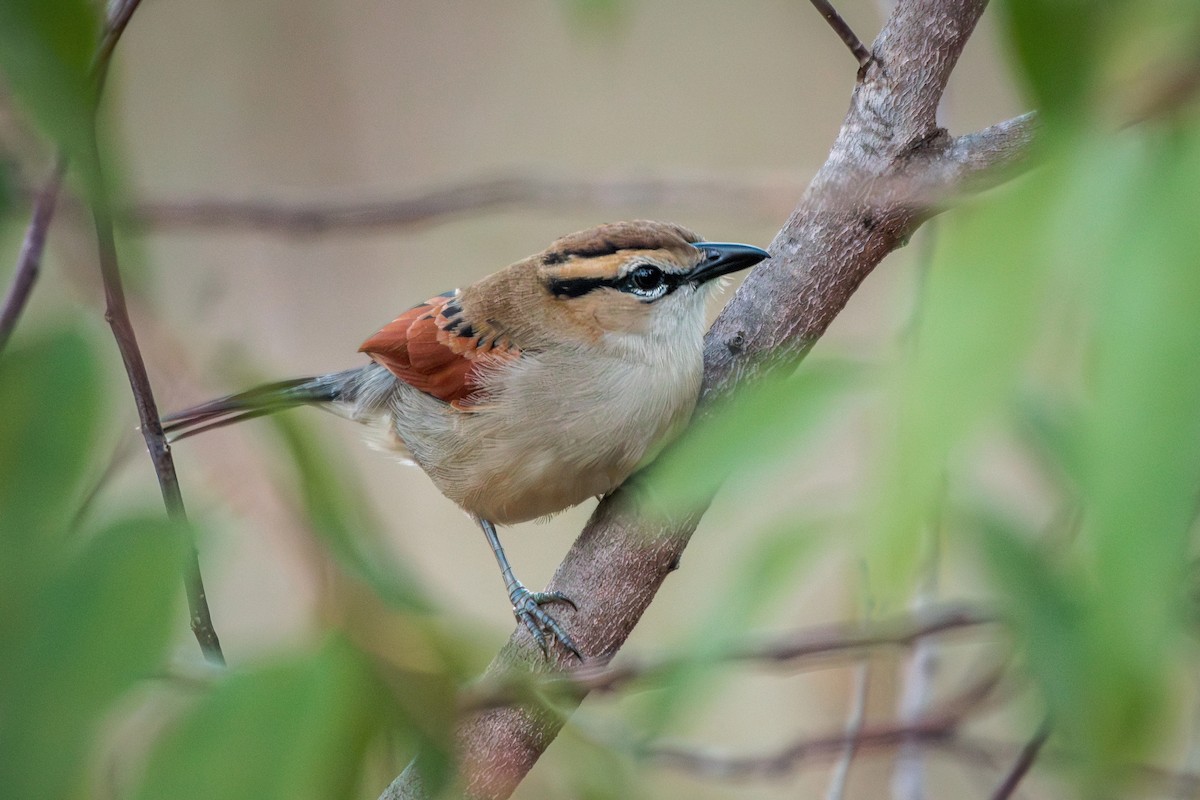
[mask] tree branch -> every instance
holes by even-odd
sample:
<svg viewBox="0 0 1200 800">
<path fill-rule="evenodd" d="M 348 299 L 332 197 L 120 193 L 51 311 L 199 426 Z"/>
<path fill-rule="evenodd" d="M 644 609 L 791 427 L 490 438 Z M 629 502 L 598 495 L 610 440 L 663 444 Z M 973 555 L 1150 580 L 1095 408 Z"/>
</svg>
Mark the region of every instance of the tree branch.
<svg viewBox="0 0 1200 800">
<path fill-rule="evenodd" d="M 112 330 L 125 367 L 134 397 L 142 431 L 158 480 L 168 516 L 175 520 L 186 521 L 186 514 L 172 457 L 162 429 L 151 385 L 128 312 L 123 289 L 111 216 L 109 212 L 93 112 L 91 137 L 91 165 L 95 187 L 90 205 L 97 239 L 99 263 L 106 301 L 105 317 Z M 206 658 L 216 664 L 224 664 L 224 657 L 212 622 L 202 578 L 198 554 L 193 543 L 189 548 L 184 577 L 191 628 Z M 98 84 L 97 98 L 106 78 L 113 53 L 120 37 L 140 4 L 140 0 L 119 0 L 110 4 L 105 32 L 93 63 L 93 71 Z M 65 167 L 65 157 L 58 159 Z"/>
<path fill-rule="evenodd" d="M 810 627 L 781 638 L 731 649 L 718 657 L 724 663 L 742 662 L 763 665 L 794 665 L 798 662 L 820 661 L 823 666 L 840 657 L 861 655 L 879 648 L 911 645 L 930 637 L 950 634 L 997 623 L 1000 619 L 986 612 L 958 606 L 943 606 L 873 624 L 840 624 Z M 651 662 L 627 661 L 616 667 L 590 662 L 569 673 L 559 673 L 530 681 L 527 673 L 513 672 L 491 676 L 460 696 L 460 711 L 471 712 L 512 704 L 535 697 L 539 692 L 565 696 L 616 692 L 637 681 L 668 674 L 679 667 L 684 658 L 674 656 Z"/>
<path fill-rule="evenodd" d="M 1033 736 L 1022 748 L 1016 760 L 992 796 L 992 800 L 1007 800 L 1012 797 L 1021 781 L 1032 767 L 1051 732 L 1051 726 L 1048 719 L 1041 723 Z"/>
<path fill-rule="evenodd" d="M 871 58 L 871 53 L 853 31 L 843 17 L 838 13 L 829 0 L 811 0 L 812 4 L 821 14 L 854 56 L 860 67 L 865 67 Z"/>
<path fill-rule="evenodd" d="M 52 221 L 69 161 L 64 153 L 59 152 L 55 158 L 51 173 L 35 195 L 32 216 L 24 237 L 13 279 L 0 312 L 0 352 L 3 352 L 21 314 L 27 304 L 40 273 L 41 260 L 49 227 Z M 114 50 L 141 0 L 121 0 L 110 6 L 101 40 L 92 62 L 92 79 L 96 85 L 96 99 L 98 103 L 106 82 L 108 70 Z"/>
<path fill-rule="evenodd" d="M 789 207 L 796 192 L 795 182 L 783 179 L 744 180 L 705 175 L 685 175 L 584 180 L 518 174 L 472 180 L 389 199 L 366 201 L 288 203 L 269 201 L 213 199 L 144 201 L 127 208 L 121 218 L 136 227 L 158 230 L 221 229 L 245 229 L 293 235 L 313 235 L 335 230 L 372 231 L 429 225 L 465 214 L 514 206 L 553 207 L 623 208 L 651 204 L 694 208 L 731 207 L 750 208 L 772 216 Z"/>
<path fill-rule="evenodd" d="M 950 74 L 985 5 L 985 0 L 901 0 L 873 46 L 874 59 L 862 70 L 845 120 L 830 154 L 795 211 L 770 246 L 772 259 L 753 271 L 719 317 L 706 338 L 702 409 L 774 366 L 795 364 L 814 344 L 865 277 L 890 252 L 902 244 L 937 207 L 914 204 L 902 185 L 939 186 L 941 198 L 961 190 L 958 181 L 975 180 L 988 165 L 1011 166 L 1017 154 L 1011 136 L 1027 124 L 1017 120 L 979 139 L 955 140 L 936 125 L 936 108 Z M 578 612 L 565 611 L 559 616 L 589 659 L 606 662 L 623 644 L 665 578 L 675 568 L 700 516 L 659 522 L 638 513 L 637 477 L 601 503 L 555 574 L 548 589 L 562 592 L 579 602 Z M 563 726 L 562 716 L 530 705 L 486 710 L 460 725 L 459 742 L 464 789 L 471 797 L 506 799 Z M 524 631 L 517 631 L 489 668 L 490 676 L 512 669 L 539 671 L 570 669 L 571 659 L 560 652 L 546 665 Z M 384 798 L 421 798 L 418 759 L 383 793 Z M 941 186 L 949 173 L 958 179 Z"/>
<path fill-rule="evenodd" d="M 29 299 L 40 273 L 41 259 L 44 251 L 48 230 L 53 217 L 66 169 L 66 158 L 60 154 L 55 160 L 51 173 L 35 196 L 33 211 L 23 239 L 14 275 L 0 312 L 0 354 L 4 350 Z"/>
</svg>

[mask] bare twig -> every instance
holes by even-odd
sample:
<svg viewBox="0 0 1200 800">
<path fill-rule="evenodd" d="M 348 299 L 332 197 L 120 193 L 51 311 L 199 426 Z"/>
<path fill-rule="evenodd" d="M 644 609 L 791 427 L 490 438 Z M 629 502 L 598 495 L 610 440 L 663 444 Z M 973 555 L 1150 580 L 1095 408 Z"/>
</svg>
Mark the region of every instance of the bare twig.
<svg viewBox="0 0 1200 800">
<path fill-rule="evenodd" d="M 850 27 L 843 17 L 838 13 L 829 0 L 811 0 L 812 4 L 822 15 L 828 23 L 846 45 L 857 61 L 860 67 L 864 67 L 871 60 L 871 53 Z"/>
<path fill-rule="evenodd" d="M 0 353 L 4 349 L 22 312 L 27 304 L 40 272 L 40 266 L 49 227 L 53 218 L 68 164 L 66 153 L 58 152 L 51 173 L 34 196 L 32 216 L 24 237 L 13 279 L 0 312 Z M 92 79 L 96 87 L 95 98 L 98 103 L 105 83 L 112 55 L 140 0 L 120 0 L 110 5 L 103 35 L 92 62 Z"/>
<path fill-rule="evenodd" d="M 997 126 L 963 143 L 937 126 L 936 110 L 951 72 L 986 4 L 986 0 L 901 0 L 872 47 L 874 57 L 861 72 L 847 116 L 827 161 L 770 247 L 772 259 L 751 272 L 706 337 L 701 417 L 716 399 L 782 365 L 794 365 L 819 338 L 862 281 L 886 255 L 903 243 L 940 205 L 913 206 L 909 188 L 928 185 L 928 196 L 951 196 L 997 166 L 1014 167 L 1020 160 L 1022 148 L 1013 146 L 1014 132 L 1033 127 L 1029 118 Z M 559 617 L 589 659 L 604 663 L 618 650 L 680 558 L 703 510 L 668 522 L 645 515 L 637 478 L 603 500 L 548 586 L 578 601 L 578 611 L 565 610 Z M 562 727 L 562 717 L 532 705 L 488 709 L 459 726 L 460 763 L 466 792 L 475 798 L 506 799 Z M 513 669 L 544 671 L 572 669 L 574 660 L 559 653 L 546 665 L 526 632 L 517 631 L 489 669 L 493 676 Z M 424 796 L 413 780 L 420 770 L 412 765 L 382 795 L 390 800 Z M 906 189 L 898 197 L 879 192 L 878 186 L 898 177 Z"/>
<path fill-rule="evenodd" d="M 24 236 L 13 279 L 0 312 L 0 353 L 4 350 L 20 316 L 28 301 L 39 274 L 42 257 L 49 227 L 52 220 L 65 173 L 66 161 L 64 156 L 58 155 L 51 172 L 36 195 L 31 219 Z"/>
<path fill-rule="evenodd" d="M 899 701 L 898 717 L 902 724 L 920 718 L 927 712 L 940 659 L 937 643 L 927 638 L 915 642 L 905 669 Z M 903 744 L 897 755 L 891 785 L 893 800 L 920 800 L 926 796 L 925 784 L 926 772 L 921 745 L 915 741 Z M 936 602 L 940 550 L 938 539 L 939 532 L 935 528 L 928 536 L 927 549 L 922 578 L 912 600 L 913 613 L 918 613 Z"/>
<path fill-rule="evenodd" d="M 647 750 L 644 755 L 647 760 L 662 766 L 686 772 L 700 778 L 736 781 L 763 778 L 774 778 L 791 774 L 813 758 L 836 756 L 852 745 L 856 750 L 877 749 L 894 749 L 906 741 L 916 740 L 942 749 L 966 751 L 972 760 L 991 759 L 986 750 L 956 735 L 953 721 L 938 719 L 911 725 L 894 724 L 864 727 L 855 734 L 840 733 L 803 739 L 789 744 L 775 753 L 752 756 L 730 756 L 673 746 L 658 746 Z"/>
<path fill-rule="evenodd" d="M 858 749 L 858 738 L 861 734 L 865 724 L 867 697 L 870 679 L 870 661 L 864 658 L 858 665 L 855 671 L 853 692 L 850 710 L 845 731 L 847 741 L 841 755 L 835 765 L 826 796 L 826 800 L 843 800 L 852 764 Z"/>
<path fill-rule="evenodd" d="M 143 436 L 153 463 L 169 518 L 181 521 L 187 518 L 172 456 L 161 425 L 154 395 L 128 312 L 121 278 L 112 221 L 106 208 L 101 180 L 99 152 L 96 147 L 94 159 L 98 189 L 92 211 L 98 246 L 100 266 L 106 301 L 106 319 L 109 323 L 122 357 L 134 397 Z M 215 664 L 224 664 L 224 657 L 211 619 L 196 549 L 191 545 L 184 576 L 191 628 L 206 658 Z"/>
<path fill-rule="evenodd" d="M 986 612 L 965 607 L 925 608 L 921 613 L 870 624 L 838 624 L 804 629 L 782 638 L 732 649 L 720 655 L 722 662 L 746 662 L 764 665 L 793 665 L 798 662 L 816 661 L 818 666 L 834 665 L 838 656 L 851 656 L 883 647 L 905 646 L 929 637 L 949 634 L 998 623 L 998 618 Z M 533 699 L 539 692 L 546 691 L 556 696 L 584 695 L 590 692 L 612 693 L 636 681 L 669 673 L 683 664 L 686 659 L 676 656 L 653 662 L 629 662 L 613 667 L 586 665 L 571 673 L 555 675 L 531 682 L 522 672 L 494 676 L 459 696 L 460 711 L 477 711 Z"/>
<path fill-rule="evenodd" d="M 1000 620 L 987 612 L 961 606 L 946 606 L 873 624 L 838 624 L 805 629 L 787 637 L 731 650 L 725 657 L 728 661 L 742 661 L 783 664 L 805 659 L 850 655 L 885 646 L 906 646 L 933 636 L 994 624 Z M 614 667 L 583 666 L 561 679 L 584 691 L 612 691 L 635 679 L 664 672 L 678 665 L 677 658 L 654 664 L 629 663 Z"/>
<path fill-rule="evenodd" d="M 97 239 L 99 260 L 106 301 L 106 318 L 112 330 L 125 367 L 134 396 L 143 435 L 152 460 L 169 517 L 175 520 L 187 520 L 172 457 L 163 432 L 149 379 L 128 312 L 122 284 L 111 216 L 108 208 L 93 113 L 92 122 L 90 164 L 94 189 L 91 208 Z M 196 549 L 190 545 L 184 577 L 191 627 L 206 658 L 215 664 L 224 664 L 224 659 L 209 611 Z M 110 4 L 106 30 L 93 64 L 98 97 L 117 43 L 140 4 L 140 0 L 120 0 Z"/>
<path fill-rule="evenodd" d="M 995 791 L 991 796 L 992 800 L 1007 800 L 1012 797 L 1018 786 L 1033 765 L 1051 732 L 1051 726 L 1048 719 L 1043 721 L 1034 735 L 1022 748 L 1015 762 Z"/>
<path fill-rule="evenodd" d="M 956 753 L 977 763 L 994 764 L 993 746 L 962 736 L 957 730 L 968 716 L 988 700 L 999 684 L 1002 673 L 998 671 L 970 684 L 936 710 L 911 721 L 877 725 L 861 725 L 857 731 L 817 737 L 804 737 L 771 754 L 737 757 L 704 754 L 678 747 L 656 746 L 644 748 L 643 755 L 654 761 L 704 776 L 734 780 L 759 777 L 773 777 L 791 773 L 813 757 L 844 753 L 847 748 L 898 748 L 909 742 L 916 741 Z"/>
<path fill-rule="evenodd" d="M 581 180 L 516 174 L 473 180 L 390 199 L 367 201 L 285 203 L 269 201 L 215 199 L 143 201 L 125 210 L 121 216 L 132 225 L 152 230 L 203 229 L 245 229 L 295 235 L 312 235 L 334 230 L 387 230 L 433 224 L 465 214 L 514 206 L 616 208 L 659 206 L 743 208 L 771 217 L 787 212 L 800 188 L 797 182 L 781 178 L 752 180 L 696 175 Z"/>
</svg>

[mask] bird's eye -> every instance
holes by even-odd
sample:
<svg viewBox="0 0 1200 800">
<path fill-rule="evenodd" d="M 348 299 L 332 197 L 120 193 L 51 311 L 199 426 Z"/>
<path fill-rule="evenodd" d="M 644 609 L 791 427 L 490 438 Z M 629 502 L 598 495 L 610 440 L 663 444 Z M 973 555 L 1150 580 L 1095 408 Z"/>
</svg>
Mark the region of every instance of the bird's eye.
<svg viewBox="0 0 1200 800">
<path fill-rule="evenodd" d="M 664 275 L 660 269 L 651 265 L 642 265 L 637 267 L 628 274 L 627 279 L 628 284 L 638 293 L 651 294 L 662 287 Z"/>
</svg>

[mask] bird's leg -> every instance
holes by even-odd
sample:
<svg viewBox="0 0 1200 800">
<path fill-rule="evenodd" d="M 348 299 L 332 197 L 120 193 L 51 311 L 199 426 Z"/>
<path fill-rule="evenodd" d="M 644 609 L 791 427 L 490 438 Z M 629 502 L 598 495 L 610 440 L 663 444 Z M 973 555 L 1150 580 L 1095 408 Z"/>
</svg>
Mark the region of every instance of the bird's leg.
<svg viewBox="0 0 1200 800">
<path fill-rule="evenodd" d="M 541 608 L 544 603 L 561 602 L 576 608 L 576 604 L 563 594 L 556 592 L 531 592 L 516 578 L 501 545 L 495 526 L 488 520 L 480 519 L 479 523 L 485 534 L 500 567 L 506 589 L 513 607 L 514 614 L 520 622 L 524 624 L 545 655 L 549 657 L 549 648 L 543 630 L 548 631 L 568 650 L 582 661 L 582 655 L 573 641 L 552 616 Z"/>
</svg>

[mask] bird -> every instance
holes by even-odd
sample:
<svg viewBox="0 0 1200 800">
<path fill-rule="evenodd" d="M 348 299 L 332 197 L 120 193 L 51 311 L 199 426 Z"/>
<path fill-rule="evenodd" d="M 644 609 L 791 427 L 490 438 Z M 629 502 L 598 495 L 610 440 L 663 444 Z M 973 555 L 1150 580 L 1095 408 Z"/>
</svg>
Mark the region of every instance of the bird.
<svg viewBox="0 0 1200 800">
<path fill-rule="evenodd" d="M 543 250 L 460 289 L 445 292 L 405 311 L 361 344 L 368 363 L 338 372 L 268 384 L 164 416 L 163 427 L 173 440 L 296 406 L 317 405 L 370 428 L 377 443 L 421 467 L 440 491 L 479 524 L 498 563 L 513 613 L 548 658 L 547 634 L 578 659 L 584 659 L 572 637 L 543 605 L 576 603 L 559 592 L 532 592 L 516 578 L 499 540 L 496 528 L 549 516 L 594 497 L 604 496 L 649 462 L 688 424 L 697 402 L 702 379 L 706 300 L 722 277 L 753 266 L 770 256 L 765 250 L 746 244 L 706 241 L 687 228 L 672 223 L 639 220 L 609 223 L 560 237 Z"/>
</svg>

